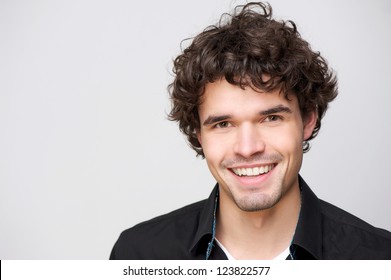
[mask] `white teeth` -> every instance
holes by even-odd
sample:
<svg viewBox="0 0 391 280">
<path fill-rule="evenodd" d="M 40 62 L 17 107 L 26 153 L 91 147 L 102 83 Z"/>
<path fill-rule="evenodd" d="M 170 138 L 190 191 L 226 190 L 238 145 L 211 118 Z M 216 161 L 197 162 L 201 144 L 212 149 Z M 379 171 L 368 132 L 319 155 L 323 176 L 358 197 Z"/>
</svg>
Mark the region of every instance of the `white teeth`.
<svg viewBox="0 0 391 280">
<path fill-rule="evenodd" d="M 269 165 L 265 166 L 261 166 L 252 168 L 234 168 L 232 169 L 235 174 L 239 176 L 258 176 L 258 175 L 267 173 L 272 169 L 274 165 Z"/>
</svg>

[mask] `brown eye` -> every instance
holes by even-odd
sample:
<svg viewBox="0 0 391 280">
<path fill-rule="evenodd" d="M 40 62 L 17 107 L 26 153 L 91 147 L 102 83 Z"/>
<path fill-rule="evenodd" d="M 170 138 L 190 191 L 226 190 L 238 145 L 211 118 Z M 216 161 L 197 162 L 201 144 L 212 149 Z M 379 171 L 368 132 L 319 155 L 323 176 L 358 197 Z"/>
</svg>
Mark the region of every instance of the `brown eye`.
<svg viewBox="0 0 391 280">
<path fill-rule="evenodd" d="M 222 121 L 224 122 L 221 122 L 215 125 L 217 126 L 214 127 L 219 128 L 226 128 L 230 126 L 230 123 L 226 121 Z"/>
<path fill-rule="evenodd" d="M 266 121 L 271 122 L 277 121 L 282 119 L 280 116 L 276 115 L 271 115 L 267 117 L 266 120 Z"/>
</svg>

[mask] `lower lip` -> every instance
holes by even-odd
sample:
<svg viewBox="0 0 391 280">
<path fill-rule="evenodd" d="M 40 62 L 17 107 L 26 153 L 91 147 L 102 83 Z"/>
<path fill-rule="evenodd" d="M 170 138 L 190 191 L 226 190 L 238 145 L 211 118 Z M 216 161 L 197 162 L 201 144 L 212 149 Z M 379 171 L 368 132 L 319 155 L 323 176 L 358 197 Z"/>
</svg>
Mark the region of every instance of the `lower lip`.
<svg viewBox="0 0 391 280">
<path fill-rule="evenodd" d="M 248 186 L 254 186 L 258 184 L 260 184 L 267 180 L 271 175 L 271 174 L 274 170 L 276 166 L 274 166 L 268 173 L 260 174 L 262 175 L 252 176 L 241 176 L 237 175 L 231 170 L 230 170 L 234 177 L 239 181 L 241 185 Z"/>
</svg>

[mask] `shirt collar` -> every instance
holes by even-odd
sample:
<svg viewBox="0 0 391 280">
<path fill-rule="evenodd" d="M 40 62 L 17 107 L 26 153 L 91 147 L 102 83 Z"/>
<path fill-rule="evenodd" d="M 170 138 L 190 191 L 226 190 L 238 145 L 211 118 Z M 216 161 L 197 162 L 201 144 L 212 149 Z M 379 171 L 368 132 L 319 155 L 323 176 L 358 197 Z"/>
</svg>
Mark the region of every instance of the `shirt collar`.
<svg viewBox="0 0 391 280">
<path fill-rule="evenodd" d="M 307 258 L 321 259 L 323 258 L 322 253 L 322 217 L 320 205 L 317 196 L 312 191 L 299 174 L 299 184 L 301 191 L 301 199 L 302 199 L 300 215 L 291 247 L 291 251 L 296 259 L 309 259 Z"/>
<path fill-rule="evenodd" d="M 213 227 L 214 219 L 214 214 L 216 199 L 218 192 L 218 184 L 216 184 L 211 193 L 209 197 L 205 202 L 204 206 L 200 214 L 198 222 L 198 227 L 190 248 L 190 252 L 196 252 L 199 250 L 205 254 L 207 249 L 208 244 L 212 236 Z"/>
</svg>

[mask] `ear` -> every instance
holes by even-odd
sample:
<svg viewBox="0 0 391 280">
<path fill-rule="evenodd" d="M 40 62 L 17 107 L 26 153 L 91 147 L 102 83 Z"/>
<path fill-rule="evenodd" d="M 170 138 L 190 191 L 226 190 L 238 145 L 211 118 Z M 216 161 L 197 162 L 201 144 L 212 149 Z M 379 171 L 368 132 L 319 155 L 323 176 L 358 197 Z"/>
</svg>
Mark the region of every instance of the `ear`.
<svg viewBox="0 0 391 280">
<path fill-rule="evenodd" d="M 303 121 L 304 126 L 303 131 L 303 140 L 308 140 L 312 134 L 317 122 L 317 113 L 316 111 L 312 111 L 307 114 Z"/>
<path fill-rule="evenodd" d="M 202 146 L 201 136 L 201 132 L 200 129 L 197 129 L 196 132 L 197 138 L 201 146 Z"/>
</svg>

